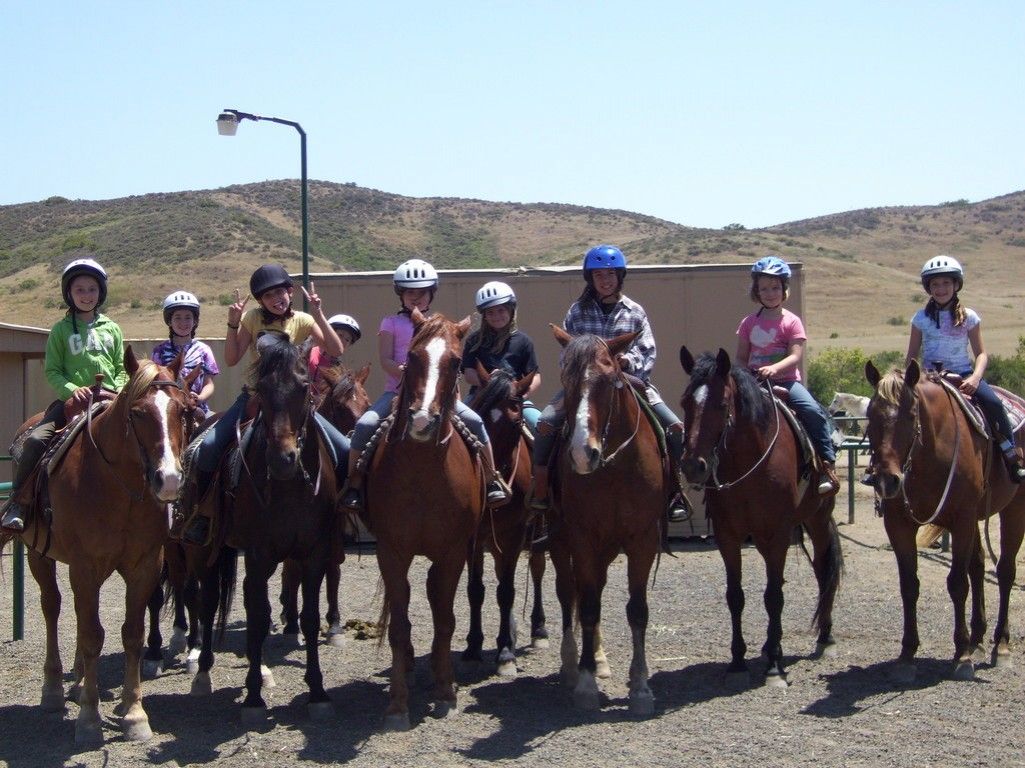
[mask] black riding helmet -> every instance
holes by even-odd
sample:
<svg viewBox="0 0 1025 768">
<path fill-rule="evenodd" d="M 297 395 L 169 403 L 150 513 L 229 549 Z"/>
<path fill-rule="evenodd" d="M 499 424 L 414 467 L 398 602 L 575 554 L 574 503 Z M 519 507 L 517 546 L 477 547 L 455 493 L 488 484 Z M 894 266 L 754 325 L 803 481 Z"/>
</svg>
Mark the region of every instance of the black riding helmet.
<svg viewBox="0 0 1025 768">
<path fill-rule="evenodd" d="M 292 288 L 293 281 L 283 266 L 276 264 L 265 264 L 256 269 L 250 279 L 250 293 L 257 301 L 262 294 L 276 287 Z"/>
</svg>

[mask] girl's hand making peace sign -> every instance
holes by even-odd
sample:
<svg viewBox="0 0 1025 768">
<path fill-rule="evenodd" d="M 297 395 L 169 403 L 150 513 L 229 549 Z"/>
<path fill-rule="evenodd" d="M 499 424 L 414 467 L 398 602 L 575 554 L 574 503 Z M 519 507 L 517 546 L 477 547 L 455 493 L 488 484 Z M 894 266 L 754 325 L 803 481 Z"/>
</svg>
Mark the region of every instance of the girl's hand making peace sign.
<svg viewBox="0 0 1025 768">
<path fill-rule="evenodd" d="M 237 327 L 240 323 L 246 305 L 251 297 L 247 294 L 246 298 L 242 301 L 241 296 L 240 289 L 234 289 L 235 298 L 235 302 L 230 305 L 228 309 L 228 325 Z"/>
</svg>

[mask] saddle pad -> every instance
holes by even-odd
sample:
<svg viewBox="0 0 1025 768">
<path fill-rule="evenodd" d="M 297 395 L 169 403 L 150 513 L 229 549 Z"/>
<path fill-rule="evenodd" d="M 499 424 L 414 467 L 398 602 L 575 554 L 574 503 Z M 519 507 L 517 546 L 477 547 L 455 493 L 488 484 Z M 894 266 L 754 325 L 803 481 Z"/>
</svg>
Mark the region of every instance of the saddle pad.
<svg viewBox="0 0 1025 768">
<path fill-rule="evenodd" d="M 944 378 L 938 378 L 939 382 L 959 405 L 972 427 L 982 436 L 988 440 L 991 439 L 988 423 L 984 413 L 973 401 L 968 398 L 955 386 Z"/>
<path fill-rule="evenodd" d="M 991 385 L 991 387 L 1000 398 L 1008 415 L 1013 432 L 1017 432 L 1025 423 L 1025 400 L 1014 393 L 1000 387 Z"/>
<path fill-rule="evenodd" d="M 84 429 L 88 422 L 87 416 L 89 412 L 84 410 L 75 417 L 61 430 L 56 433 L 41 460 L 40 465 L 45 466 L 47 474 L 52 474 L 57 468 L 78 434 Z M 93 402 L 91 409 L 91 417 L 94 418 L 105 410 L 109 405 L 111 401 Z"/>
<path fill-rule="evenodd" d="M 809 434 L 788 404 L 773 393 L 773 400 L 779 412 L 782 412 L 796 435 L 798 444 L 801 450 L 800 465 L 802 476 L 806 476 L 814 462 L 816 454 L 811 442 Z"/>
</svg>

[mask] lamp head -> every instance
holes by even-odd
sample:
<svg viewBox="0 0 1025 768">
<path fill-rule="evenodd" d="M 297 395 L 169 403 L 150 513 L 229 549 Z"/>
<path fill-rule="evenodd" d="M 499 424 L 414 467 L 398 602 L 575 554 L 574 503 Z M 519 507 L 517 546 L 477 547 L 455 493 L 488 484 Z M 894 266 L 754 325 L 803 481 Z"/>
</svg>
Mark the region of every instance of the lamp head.
<svg viewBox="0 0 1025 768">
<path fill-rule="evenodd" d="M 231 112 L 225 111 L 220 114 L 217 119 L 217 126 L 219 135 L 226 136 L 232 136 L 236 135 L 239 119 L 237 115 Z"/>
</svg>

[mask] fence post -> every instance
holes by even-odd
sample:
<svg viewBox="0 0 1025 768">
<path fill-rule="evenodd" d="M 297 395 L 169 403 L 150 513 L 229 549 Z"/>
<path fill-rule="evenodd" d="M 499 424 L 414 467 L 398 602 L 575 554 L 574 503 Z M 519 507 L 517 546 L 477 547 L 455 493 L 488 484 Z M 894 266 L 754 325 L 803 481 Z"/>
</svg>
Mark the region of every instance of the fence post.
<svg viewBox="0 0 1025 768">
<path fill-rule="evenodd" d="M 24 640 L 24 616 L 25 612 L 24 599 L 24 577 L 25 555 L 24 546 L 20 538 L 14 540 L 13 549 L 13 640 Z M 13 486 L 11 482 L 2 482 L 0 486 L 0 498 L 7 499 L 10 495 Z M 3 460 L 10 460 L 10 457 L 0 457 Z"/>
</svg>

